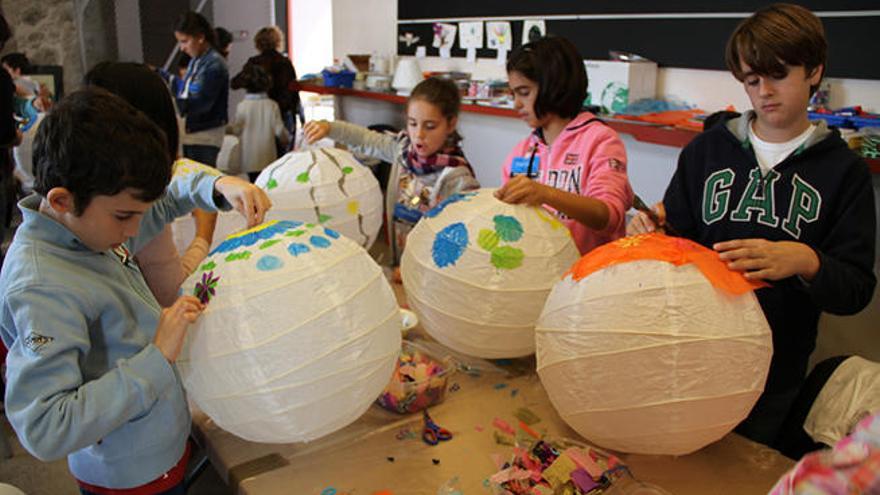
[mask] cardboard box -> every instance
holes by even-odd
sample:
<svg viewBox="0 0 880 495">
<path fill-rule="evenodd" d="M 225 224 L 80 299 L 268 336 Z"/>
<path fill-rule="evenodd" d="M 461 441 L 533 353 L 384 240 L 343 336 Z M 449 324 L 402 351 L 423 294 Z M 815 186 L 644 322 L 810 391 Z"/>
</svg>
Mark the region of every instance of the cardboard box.
<svg viewBox="0 0 880 495">
<path fill-rule="evenodd" d="M 603 60 L 584 60 L 588 78 L 588 92 L 585 104 L 602 106 L 607 111 L 611 113 L 617 113 L 624 109 L 627 105 L 640 99 L 655 97 L 657 70 L 656 62 L 644 61 L 630 62 Z"/>
</svg>

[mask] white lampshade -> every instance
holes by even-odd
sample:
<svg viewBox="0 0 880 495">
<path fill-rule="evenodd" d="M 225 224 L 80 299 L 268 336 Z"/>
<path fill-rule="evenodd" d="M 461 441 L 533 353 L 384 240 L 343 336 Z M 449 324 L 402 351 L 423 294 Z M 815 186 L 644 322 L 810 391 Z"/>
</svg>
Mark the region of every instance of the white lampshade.
<svg viewBox="0 0 880 495">
<path fill-rule="evenodd" d="M 213 239 L 211 246 L 212 250 L 225 240 L 228 236 L 247 227 L 246 219 L 239 213 L 234 211 L 218 212 Z M 184 253 L 194 238 L 196 229 L 195 219 L 190 215 L 186 215 L 175 220 L 171 225 L 173 241 L 179 253 Z M 187 158 L 179 158 L 174 164 L 172 181 L 197 172 L 203 172 L 213 175 L 222 175 L 220 171 L 214 168 Z"/>
<path fill-rule="evenodd" d="M 408 236 L 401 263 L 401 273 L 409 304 L 418 315 L 424 329 L 445 346 L 466 354 L 486 358 L 505 358 L 523 356 L 534 352 L 534 326 L 549 292 L 561 275 L 579 256 L 567 228 L 544 209 L 504 203 L 494 198 L 493 189 L 483 189 L 476 192 L 454 195 L 427 212 Z"/>
<path fill-rule="evenodd" d="M 396 68 L 391 86 L 398 91 L 396 92 L 401 95 L 409 95 L 413 88 L 424 79 L 422 72 L 416 59 L 412 58 L 400 59 Z"/>
<path fill-rule="evenodd" d="M 376 239 L 383 220 L 383 202 L 381 189 L 373 173 L 346 151 L 334 148 L 321 148 L 298 152 L 290 152 L 266 167 L 254 183 L 266 191 L 273 204 L 267 215 L 266 219 L 293 220 L 309 223 L 319 223 L 336 230 L 368 249 Z"/>
<path fill-rule="evenodd" d="M 393 292 L 381 269 L 362 247 L 328 228 L 291 221 L 269 222 L 227 238 L 182 286 L 183 292 L 209 299 L 206 310 L 188 330 L 184 347 L 177 363 L 186 391 L 195 404 L 225 430 L 251 441 L 279 443 L 310 441 L 337 430 L 356 420 L 381 393 L 393 373 L 401 343 L 401 317 Z"/>
<path fill-rule="evenodd" d="M 630 453 L 684 455 L 722 438 L 746 417 L 764 388 L 772 352 L 771 332 L 756 298 L 748 287 L 738 295 L 716 287 L 695 264 L 680 264 L 648 258 L 627 261 L 627 246 L 643 239 L 640 235 L 603 246 L 584 256 L 552 290 L 536 327 L 537 371 L 559 415 L 584 438 L 602 447 Z M 682 252 L 677 246 L 689 241 L 661 236 L 658 246 L 674 259 Z M 728 273 L 746 283 L 740 274 L 729 272 L 714 252 L 698 246 L 709 253 L 694 251 L 698 256 L 717 264 L 714 270 Z M 595 256 L 614 261 L 582 278 L 577 273 Z"/>
</svg>

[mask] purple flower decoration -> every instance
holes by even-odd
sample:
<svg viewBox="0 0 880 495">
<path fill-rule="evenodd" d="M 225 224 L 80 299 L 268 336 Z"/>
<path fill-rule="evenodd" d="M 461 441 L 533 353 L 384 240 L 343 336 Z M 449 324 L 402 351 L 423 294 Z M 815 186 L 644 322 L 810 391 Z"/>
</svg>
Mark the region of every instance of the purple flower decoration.
<svg viewBox="0 0 880 495">
<path fill-rule="evenodd" d="M 196 283 L 194 294 L 199 299 L 202 304 L 208 304 L 211 298 L 216 294 L 215 290 L 220 277 L 213 277 L 213 271 L 203 272 L 200 282 Z"/>
</svg>

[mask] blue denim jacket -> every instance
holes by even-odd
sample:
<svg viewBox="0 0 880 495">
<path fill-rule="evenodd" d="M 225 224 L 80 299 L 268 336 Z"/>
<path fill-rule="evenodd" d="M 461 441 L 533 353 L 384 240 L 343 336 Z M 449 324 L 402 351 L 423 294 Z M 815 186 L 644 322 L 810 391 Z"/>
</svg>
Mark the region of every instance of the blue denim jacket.
<svg viewBox="0 0 880 495">
<path fill-rule="evenodd" d="M 216 50 L 210 48 L 204 54 L 190 61 L 184 78 L 175 95 L 179 111 L 186 119 L 186 132 L 191 133 L 227 125 L 228 119 L 229 75 L 225 60 Z"/>
</svg>

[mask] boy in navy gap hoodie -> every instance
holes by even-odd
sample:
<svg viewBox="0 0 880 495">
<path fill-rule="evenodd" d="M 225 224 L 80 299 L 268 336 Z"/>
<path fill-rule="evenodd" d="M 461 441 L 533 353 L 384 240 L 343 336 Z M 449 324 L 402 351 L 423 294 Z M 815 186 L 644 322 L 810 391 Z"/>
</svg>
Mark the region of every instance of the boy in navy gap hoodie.
<svg viewBox="0 0 880 495">
<path fill-rule="evenodd" d="M 876 221 L 872 183 L 868 167 L 824 121 L 810 123 L 806 109 L 824 74 L 827 46 L 821 21 L 805 7 L 778 3 L 760 10 L 739 24 L 727 43 L 726 64 L 743 86 L 754 108 L 742 115 L 726 113 L 706 122 L 706 130 L 684 148 L 662 203 L 655 207 L 662 222 L 684 236 L 716 250 L 731 269 L 743 271 L 747 278 L 767 281 L 771 286 L 755 292 L 773 333 L 774 353 L 765 390 L 746 420 L 735 430 L 756 441 L 772 446 L 787 412 L 804 379 L 810 354 L 815 346 L 819 316 L 822 311 L 842 315 L 857 313 L 870 302 L 876 282 L 873 271 Z M 657 227 L 641 212 L 629 225 L 628 233 L 650 232 Z"/>
</svg>

